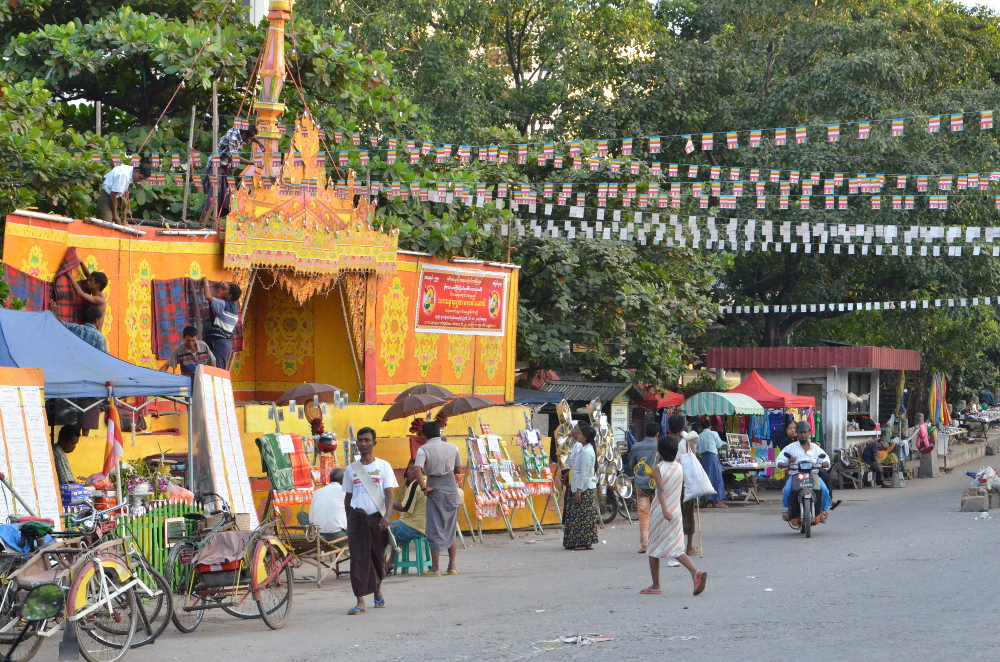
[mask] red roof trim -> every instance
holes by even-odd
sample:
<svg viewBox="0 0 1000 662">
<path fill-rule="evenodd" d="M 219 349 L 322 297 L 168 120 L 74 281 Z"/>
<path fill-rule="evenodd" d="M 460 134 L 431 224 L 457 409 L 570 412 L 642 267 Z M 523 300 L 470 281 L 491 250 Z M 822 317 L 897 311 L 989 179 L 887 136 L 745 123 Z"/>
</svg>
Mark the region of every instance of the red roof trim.
<svg viewBox="0 0 1000 662">
<path fill-rule="evenodd" d="M 706 366 L 710 369 L 823 369 L 835 367 L 892 370 L 920 370 L 920 355 L 919 351 L 876 347 L 765 347 L 761 348 L 711 348 L 708 352 Z"/>
</svg>

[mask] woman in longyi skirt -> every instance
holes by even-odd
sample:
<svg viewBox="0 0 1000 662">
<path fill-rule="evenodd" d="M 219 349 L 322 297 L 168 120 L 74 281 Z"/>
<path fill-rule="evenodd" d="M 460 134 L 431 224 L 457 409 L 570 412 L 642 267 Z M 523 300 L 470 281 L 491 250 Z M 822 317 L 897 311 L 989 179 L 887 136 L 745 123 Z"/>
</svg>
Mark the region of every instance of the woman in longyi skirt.
<svg viewBox="0 0 1000 662">
<path fill-rule="evenodd" d="M 564 533 L 563 538 L 564 548 L 571 550 L 592 550 L 594 545 L 598 540 L 598 515 L 595 497 L 595 492 L 597 483 L 595 442 L 597 433 L 593 426 L 580 426 L 579 430 L 583 437 L 583 448 L 575 458 L 570 485 L 570 492 L 566 499 L 563 520 Z"/>
<path fill-rule="evenodd" d="M 661 460 L 657 465 L 654 474 L 656 479 L 655 494 L 650 514 L 649 535 L 647 550 L 653 585 L 639 592 L 643 594 L 661 594 L 659 579 L 660 558 L 674 558 L 690 572 L 694 585 L 694 595 L 699 595 L 705 589 L 708 573 L 697 570 L 689 556 L 685 552 L 685 547 L 681 508 L 681 492 L 683 485 L 683 470 L 679 462 L 675 461 L 678 449 L 677 438 L 666 434 L 658 439 L 658 450 Z"/>
</svg>

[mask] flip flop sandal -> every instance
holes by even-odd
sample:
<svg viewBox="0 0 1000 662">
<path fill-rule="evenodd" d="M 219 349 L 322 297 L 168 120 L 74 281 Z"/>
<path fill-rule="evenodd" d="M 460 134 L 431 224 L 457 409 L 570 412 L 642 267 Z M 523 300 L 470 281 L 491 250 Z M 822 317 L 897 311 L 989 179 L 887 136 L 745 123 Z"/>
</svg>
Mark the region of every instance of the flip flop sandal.
<svg viewBox="0 0 1000 662">
<path fill-rule="evenodd" d="M 347 613 L 349 615 L 356 615 L 364 613 L 366 613 L 366 609 L 364 608 L 354 607 L 350 609 L 349 609 Z"/>
<path fill-rule="evenodd" d="M 383 598 L 381 599 L 374 599 L 374 608 L 385 608 L 386 606 L 385 599 Z"/>
<path fill-rule="evenodd" d="M 787 512 L 783 512 L 781 516 L 781 519 L 786 522 L 789 521 L 789 515 Z"/>
<path fill-rule="evenodd" d="M 701 571 L 697 573 L 695 583 L 693 596 L 694 594 L 696 596 L 701 594 L 704 590 L 706 586 L 707 582 L 707 572 Z"/>
<path fill-rule="evenodd" d="M 638 593 L 645 595 L 657 595 L 662 594 L 662 590 L 656 590 L 648 588 L 644 588 Z"/>
<path fill-rule="evenodd" d="M 448 575 L 458 575 L 459 573 L 460 572 L 456 570 L 458 569 L 451 569 L 453 570 L 449 570 L 445 573 Z"/>
<path fill-rule="evenodd" d="M 427 577 L 440 577 L 442 576 L 440 572 L 424 572 L 422 576 Z"/>
<path fill-rule="evenodd" d="M 831 506 L 830 510 L 833 510 L 837 508 L 842 502 L 842 500 L 836 500 Z"/>
<path fill-rule="evenodd" d="M 827 522 L 828 516 L 828 515 L 824 513 L 820 517 L 820 522 L 824 523 Z"/>
</svg>

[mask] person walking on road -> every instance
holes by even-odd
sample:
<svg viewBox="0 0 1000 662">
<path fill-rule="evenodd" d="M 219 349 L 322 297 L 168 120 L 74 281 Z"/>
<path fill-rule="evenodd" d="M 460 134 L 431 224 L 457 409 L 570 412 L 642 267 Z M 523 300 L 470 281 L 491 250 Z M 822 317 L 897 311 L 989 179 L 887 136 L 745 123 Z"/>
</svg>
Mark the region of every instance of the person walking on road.
<svg viewBox="0 0 1000 662">
<path fill-rule="evenodd" d="M 366 427 L 357 432 L 356 442 L 360 458 L 345 469 L 344 479 L 345 505 L 347 520 L 348 543 L 351 557 L 350 570 L 351 585 L 358 604 L 347 612 L 352 615 L 366 613 L 365 596 L 374 593 L 374 608 L 382 608 L 386 606 L 380 585 L 386 574 L 385 555 L 388 544 L 388 532 L 394 497 L 394 490 L 398 485 L 391 464 L 375 457 L 376 433 L 372 428 Z"/>
<path fill-rule="evenodd" d="M 681 494 L 683 486 L 683 470 L 676 458 L 678 447 L 676 438 L 670 435 L 665 435 L 659 439 L 658 448 L 661 461 L 657 466 L 654 475 L 656 482 L 656 497 L 651 510 L 648 549 L 649 564 L 652 580 L 651 586 L 639 592 L 643 594 L 660 594 L 661 590 L 659 581 L 660 559 L 673 558 L 690 571 L 694 585 L 693 595 L 697 596 L 704 591 L 707 580 L 707 573 L 697 570 L 691 559 L 685 552 L 684 534 L 681 513 Z"/>
<path fill-rule="evenodd" d="M 652 478 L 653 469 L 657 462 L 657 445 L 660 432 L 659 424 L 655 422 L 647 422 L 644 429 L 645 437 L 631 448 L 629 459 L 629 472 L 634 478 L 634 485 L 639 523 L 640 545 L 639 553 L 645 553 L 647 549 L 650 510 L 655 492 L 655 482 Z"/>
<path fill-rule="evenodd" d="M 427 496 L 426 507 L 426 534 L 431 550 L 432 564 L 425 576 L 440 576 L 440 554 L 446 550 L 449 557 L 447 575 L 457 575 L 456 562 L 458 545 L 456 538 L 458 512 L 462 504 L 463 494 L 456 481 L 456 474 L 461 472 L 462 464 L 458 446 L 442 439 L 439 423 L 430 421 L 423 424 L 421 431 L 427 442 L 417 451 L 414 466 L 421 488 Z"/>
<path fill-rule="evenodd" d="M 576 550 L 591 550 L 598 539 L 597 527 L 598 521 L 597 505 L 595 496 L 597 483 L 595 442 L 597 433 L 593 426 L 579 426 L 582 439 L 582 448 L 575 458 L 570 484 L 570 492 L 567 496 L 563 520 L 564 524 L 563 545 L 565 549 Z"/>
</svg>

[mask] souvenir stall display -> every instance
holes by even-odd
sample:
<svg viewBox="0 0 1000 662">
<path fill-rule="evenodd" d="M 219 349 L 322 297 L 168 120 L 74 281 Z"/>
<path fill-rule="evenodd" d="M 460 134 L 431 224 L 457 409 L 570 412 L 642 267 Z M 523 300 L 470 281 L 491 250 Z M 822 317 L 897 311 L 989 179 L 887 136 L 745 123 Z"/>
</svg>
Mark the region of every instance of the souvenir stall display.
<svg viewBox="0 0 1000 662">
<path fill-rule="evenodd" d="M 522 507 L 527 499 L 523 489 L 515 479 L 512 470 L 513 464 L 503 458 L 498 435 L 489 434 L 477 436 L 471 435 L 467 438 L 468 461 L 466 475 L 473 488 L 477 525 L 480 543 L 482 539 L 482 520 L 487 517 L 494 518 L 501 516 L 511 538 L 514 538 L 510 516 L 513 508 Z M 474 530 L 470 521 L 470 532 Z"/>
<path fill-rule="evenodd" d="M 487 437 L 488 447 L 493 448 L 489 443 L 489 439 L 495 439 L 502 457 L 501 472 L 501 478 L 512 477 L 515 491 L 510 494 L 519 508 L 527 508 L 532 517 L 535 533 L 544 534 L 541 523 L 536 513 L 531 497 L 542 493 L 537 490 L 544 490 L 544 480 L 534 482 L 530 480 L 524 465 L 513 463 L 505 441 L 501 436 L 492 434 L 489 425 L 479 421 L 481 433 Z M 531 432 L 536 437 L 538 432 L 522 430 L 519 433 L 519 442 L 521 436 Z M 525 458 L 522 454 L 522 463 Z M 549 484 L 551 488 L 551 479 Z"/>
<path fill-rule="evenodd" d="M 546 496 L 546 501 L 542 511 L 544 520 L 544 513 L 548 511 L 550 504 L 561 522 L 559 490 L 559 483 L 553 473 L 546 450 L 541 442 L 542 436 L 539 431 L 531 428 L 529 419 L 525 413 L 525 428 L 519 431 L 517 442 L 521 450 L 522 456 L 524 479 L 528 493 L 532 496 Z"/>
</svg>

